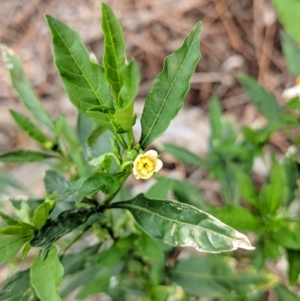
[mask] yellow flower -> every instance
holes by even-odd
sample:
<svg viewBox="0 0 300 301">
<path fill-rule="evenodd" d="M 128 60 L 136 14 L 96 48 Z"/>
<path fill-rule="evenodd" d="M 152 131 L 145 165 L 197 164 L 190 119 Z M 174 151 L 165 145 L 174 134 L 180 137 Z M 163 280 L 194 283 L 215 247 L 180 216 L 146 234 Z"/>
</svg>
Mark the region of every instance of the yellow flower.
<svg viewBox="0 0 300 301">
<path fill-rule="evenodd" d="M 282 94 L 283 97 L 287 99 L 291 99 L 297 97 L 300 99 L 300 78 L 299 76 L 296 80 L 296 84 L 295 86 L 288 89 L 285 89 Z"/>
<path fill-rule="evenodd" d="M 133 166 L 133 173 L 136 179 L 148 179 L 152 176 L 154 172 L 157 172 L 162 168 L 163 164 L 161 160 L 157 158 L 158 156 L 157 152 L 154 150 L 150 150 L 142 154 L 138 155 L 134 161 Z"/>
</svg>

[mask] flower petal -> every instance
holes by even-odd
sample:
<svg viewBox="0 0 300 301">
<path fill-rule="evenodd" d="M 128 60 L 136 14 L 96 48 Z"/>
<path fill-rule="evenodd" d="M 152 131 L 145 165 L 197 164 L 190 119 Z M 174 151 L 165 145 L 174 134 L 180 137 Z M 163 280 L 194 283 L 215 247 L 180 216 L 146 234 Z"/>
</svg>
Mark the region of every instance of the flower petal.
<svg viewBox="0 0 300 301">
<path fill-rule="evenodd" d="M 285 89 L 282 94 L 283 97 L 289 99 L 296 97 L 300 97 L 300 85 L 297 85 L 293 87 L 288 89 Z"/>
<path fill-rule="evenodd" d="M 158 172 L 162 167 L 163 166 L 163 162 L 159 159 L 155 159 L 154 164 L 155 162 L 155 165 L 154 172 Z"/>
<path fill-rule="evenodd" d="M 145 151 L 144 156 L 146 156 L 152 159 L 153 160 L 155 160 L 157 158 L 158 154 L 155 150 L 150 150 L 146 152 Z"/>
<path fill-rule="evenodd" d="M 150 178 L 153 174 L 153 172 L 150 172 L 152 173 L 148 173 L 147 175 L 143 175 L 142 174 L 141 179 L 144 179 L 145 180 Z"/>
</svg>

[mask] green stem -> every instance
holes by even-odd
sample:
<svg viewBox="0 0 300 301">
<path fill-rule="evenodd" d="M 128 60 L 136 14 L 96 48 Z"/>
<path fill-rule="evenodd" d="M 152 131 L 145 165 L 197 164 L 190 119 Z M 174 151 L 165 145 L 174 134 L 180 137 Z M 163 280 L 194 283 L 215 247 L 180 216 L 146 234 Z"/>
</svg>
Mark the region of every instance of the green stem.
<svg viewBox="0 0 300 301">
<path fill-rule="evenodd" d="M 121 135 L 123 134 L 119 134 L 115 133 L 116 136 L 119 141 L 124 149 L 127 149 L 127 145 L 125 141 L 123 136 Z"/>
<path fill-rule="evenodd" d="M 130 173 L 126 174 L 120 183 L 120 185 L 118 189 L 112 194 L 106 197 L 101 204 L 102 205 L 98 208 L 102 207 L 100 208 L 106 207 L 107 204 L 114 199 L 114 197 L 118 194 L 124 183 L 127 178 L 128 178 L 129 174 Z"/>
<path fill-rule="evenodd" d="M 81 238 L 84 234 L 91 226 L 90 225 L 86 227 L 82 230 L 80 232 L 67 246 L 62 253 L 60 257 L 60 260 L 62 260 L 67 250 L 77 241 Z"/>
<path fill-rule="evenodd" d="M 127 167 L 129 165 L 133 164 L 133 161 L 127 161 L 123 163 L 120 168 L 122 172 L 123 170 L 124 172 L 125 167 Z"/>
<path fill-rule="evenodd" d="M 116 155 L 115 153 L 109 152 L 110 153 L 106 153 L 105 155 L 110 156 L 114 158 L 119 167 L 121 167 L 121 163 L 119 159 Z"/>
<path fill-rule="evenodd" d="M 128 150 L 131 150 L 133 146 L 134 142 L 134 137 L 132 127 L 130 130 L 126 132 L 128 143 Z"/>
</svg>

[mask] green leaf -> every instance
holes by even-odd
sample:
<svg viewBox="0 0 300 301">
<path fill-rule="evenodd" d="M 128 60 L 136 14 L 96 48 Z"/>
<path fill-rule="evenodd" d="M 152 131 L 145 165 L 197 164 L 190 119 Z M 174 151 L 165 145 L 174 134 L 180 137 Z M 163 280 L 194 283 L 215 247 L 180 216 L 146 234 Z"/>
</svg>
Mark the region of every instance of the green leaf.
<svg viewBox="0 0 300 301">
<path fill-rule="evenodd" d="M 86 112 L 87 116 L 95 123 L 100 126 L 110 130 L 110 131 L 114 132 L 114 127 L 111 121 L 109 114 L 106 110 L 103 110 L 103 106 L 93 106 Z"/>
<path fill-rule="evenodd" d="M 119 100 L 119 104 L 121 108 L 128 106 L 128 104 L 134 100 L 138 92 L 141 76 L 138 64 L 134 58 L 132 58 L 129 62 L 129 63 L 123 66 L 121 70 L 122 80 L 122 87 L 120 91 Z"/>
<path fill-rule="evenodd" d="M 111 207 L 128 209 L 132 214 L 140 226 L 151 236 L 162 240 L 166 243 L 173 246 L 191 246 L 195 248 L 199 251 L 214 252 L 218 252 L 234 250 L 238 248 L 253 249 L 247 237 L 219 221 L 210 215 L 192 206 L 178 202 L 169 200 L 163 200 L 147 199 L 142 193 L 136 197 L 126 202 L 114 203 Z"/>
<path fill-rule="evenodd" d="M 111 279 L 113 275 L 113 271 L 109 268 L 104 268 L 99 266 L 97 273 L 86 283 L 81 291 L 76 297 L 77 300 L 86 300 L 87 297 L 102 292 L 104 292 L 109 289 L 110 285 L 110 279 Z"/>
<path fill-rule="evenodd" d="M 280 32 L 281 44 L 286 63 L 289 71 L 293 76 L 295 78 L 299 77 L 300 75 L 300 68 L 299 64 L 295 63 L 300 61 L 300 51 L 299 49 L 292 39 L 283 31 Z"/>
<path fill-rule="evenodd" d="M 156 183 L 150 187 L 150 188 L 145 195 L 147 198 L 154 199 L 166 199 L 168 196 L 168 192 L 170 191 L 174 184 L 173 179 L 169 178 L 158 178 Z"/>
<path fill-rule="evenodd" d="M 296 294 L 291 291 L 285 286 L 281 284 L 280 284 L 275 287 L 275 291 L 278 298 L 278 301 L 300 301 L 300 299 Z"/>
<path fill-rule="evenodd" d="M 30 284 L 30 281 L 29 270 L 25 270 L 25 271 L 18 272 L 6 280 L 3 285 L 2 291 L 0 294 L 0 300 L 5 301 L 37 301 L 39 300 L 34 293 Z"/>
<path fill-rule="evenodd" d="M 34 124 L 31 120 L 22 114 L 17 112 L 13 110 L 10 110 L 10 112 L 12 116 L 21 129 L 25 132 L 32 138 L 41 143 L 45 143 L 46 142 L 50 140 L 40 131 L 40 130 L 38 126 Z"/>
<path fill-rule="evenodd" d="M 66 255 L 62 257 L 61 262 L 64 268 L 64 276 L 77 273 L 85 268 L 86 266 L 93 265 L 96 263 L 96 256 L 98 252 L 100 245 L 101 244 L 98 244 L 91 247 L 88 247 L 81 250 L 77 252 Z"/>
<path fill-rule="evenodd" d="M 284 224 L 282 221 L 280 225 L 278 221 L 275 221 L 276 225 L 276 229 L 274 226 L 272 233 L 272 235 L 275 241 L 286 248 L 293 250 L 300 250 L 300 224 L 295 222 L 285 222 Z"/>
<path fill-rule="evenodd" d="M 269 183 L 262 187 L 259 196 L 259 207 L 265 212 L 269 213 L 274 214 L 279 207 L 283 202 L 284 195 L 286 190 L 285 183 L 286 183 L 285 172 L 282 164 L 276 162 L 274 165 L 270 173 Z"/>
<path fill-rule="evenodd" d="M 34 151 L 18 150 L 17 151 L 13 151 L 1 154 L 0 156 L 0 160 L 1 162 L 12 163 L 19 163 L 32 162 L 36 162 L 44 160 L 50 158 L 54 158 L 53 156 L 48 154 Z"/>
<path fill-rule="evenodd" d="M 236 177 L 237 181 L 240 191 L 241 195 L 248 203 L 257 208 L 258 206 L 258 194 L 248 174 L 240 170 L 236 170 Z"/>
<path fill-rule="evenodd" d="M 135 242 L 135 248 L 143 257 L 144 258 L 152 260 L 161 260 L 164 258 L 164 254 L 156 240 L 143 231 L 141 231 Z"/>
<path fill-rule="evenodd" d="M 10 225 L 3 228 L 0 228 L 0 234 L 18 236 L 33 237 L 35 228 L 28 224 L 22 223 L 21 224 L 15 225 Z"/>
<path fill-rule="evenodd" d="M 205 210 L 210 207 L 197 187 L 190 183 L 186 181 L 180 180 L 173 180 L 173 188 L 172 188 L 175 199 L 183 203 L 184 203 L 197 207 L 198 209 Z"/>
<path fill-rule="evenodd" d="M 64 196 L 67 196 L 71 194 L 76 194 L 75 199 L 76 203 L 80 203 L 84 197 L 88 196 L 100 191 L 104 192 L 106 194 L 112 194 L 118 190 L 123 179 L 127 175 L 124 173 L 111 174 L 105 173 L 97 172 L 85 179 L 80 179 L 72 185 L 65 191 Z"/>
<path fill-rule="evenodd" d="M 262 286 L 268 284 L 268 279 L 263 275 L 249 271 L 235 273 L 223 257 L 213 255 L 215 256 L 210 256 L 192 257 L 185 260 L 181 260 L 177 262 L 174 268 L 170 269 L 169 273 L 170 273 L 172 280 L 179 284 L 189 295 L 200 297 L 213 298 L 211 299 L 234 300 L 232 296 L 241 297 L 249 297 L 253 297 Z M 241 301 L 246 299 L 237 299 Z"/>
<path fill-rule="evenodd" d="M 147 198 L 156 199 L 167 199 L 170 192 L 173 192 L 175 199 L 183 203 L 189 204 L 194 206 L 200 209 L 204 209 L 210 207 L 205 201 L 202 195 L 199 190 L 195 186 L 190 183 L 186 181 L 169 178 L 158 178 L 156 183 L 153 185 L 151 187 L 145 195 Z"/>
<path fill-rule="evenodd" d="M 90 156 L 88 149 L 87 141 L 93 130 L 94 126 L 94 124 L 87 115 L 79 111 L 79 113 L 77 119 L 77 133 L 79 142 L 82 149 L 84 153 L 84 157 L 87 158 Z M 103 131 L 105 130 L 103 127 Z"/>
<path fill-rule="evenodd" d="M 89 173 L 87 164 L 82 151 L 77 133 L 75 132 L 73 128 L 70 124 L 65 115 L 59 115 L 59 116 L 56 121 L 56 126 L 59 133 L 58 136 L 61 136 L 61 132 L 69 144 L 69 150 L 70 156 L 72 160 L 75 164 L 79 175 L 80 177 L 84 177 L 88 175 Z"/>
<path fill-rule="evenodd" d="M 184 99 L 190 87 L 189 81 L 194 72 L 196 66 L 200 58 L 200 52 L 199 48 L 201 27 L 201 23 L 198 23 L 192 30 L 189 35 L 185 40 L 182 46 L 165 59 L 163 70 L 156 78 L 153 83 L 153 85 L 146 99 L 144 108 L 141 119 L 142 132 L 140 140 L 140 144 L 143 149 L 147 147 L 152 141 L 163 133 L 168 127 L 172 119 L 177 115 L 178 111 L 182 108 Z"/>
<path fill-rule="evenodd" d="M 269 141 L 270 137 L 276 130 L 274 127 L 269 124 L 265 126 L 265 127 L 257 129 L 253 129 L 249 127 L 245 126 L 242 127 L 242 132 L 245 139 L 247 141 L 254 145 L 258 148 L 258 151 Z"/>
<path fill-rule="evenodd" d="M 163 151 L 169 153 L 175 157 L 177 159 L 183 162 L 183 163 L 193 165 L 199 167 L 205 167 L 206 163 L 195 154 L 187 150 L 186 148 L 177 146 L 172 144 L 167 143 L 163 143 L 161 148 L 162 148 Z"/>
<path fill-rule="evenodd" d="M 106 128 L 101 126 L 97 126 L 91 133 L 88 138 L 87 140 L 87 144 L 89 147 L 93 147 L 97 142 L 99 137 L 106 131 Z"/>
<path fill-rule="evenodd" d="M 127 237 L 118 239 L 114 244 L 107 249 L 98 254 L 97 262 L 99 266 L 104 267 L 111 267 L 115 265 L 120 262 L 123 258 L 127 257 L 130 251 L 133 247 L 133 243 L 136 238 L 134 235 Z"/>
<path fill-rule="evenodd" d="M 61 287 L 60 294 L 62 298 L 64 298 L 79 287 L 86 284 L 90 279 L 93 279 L 94 275 L 98 272 L 99 268 L 98 266 L 94 264 L 94 265 L 87 267 L 89 268 L 84 268 L 76 273 L 72 275 L 65 277 L 64 278 Z"/>
<path fill-rule="evenodd" d="M 47 112 L 36 95 L 29 82 L 20 60 L 18 56 L 14 54 L 13 50 L 3 45 L 2 48 L 7 69 L 9 70 L 13 87 L 18 95 L 20 99 L 31 114 L 40 122 L 44 125 L 48 127 L 52 131 L 54 131 L 53 123 Z"/>
<path fill-rule="evenodd" d="M 14 225 L 19 224 L 19 221 L 5 214 L 4 212 L 0 211 L 0 217 L 9 225 Z"/>
<path fill-rule="evenodd" d="M 298 249 L 297 251 L 291 250 L 286 250 L 287 254 L 288 266 L 289 264 L 288 271 L 288 276 L 290 285 L 295 286 L 297 283 L 299 277 L 300 271 L 300 252 Z"/>
<path fill-rule="evenodd" d="M 211 131 L 211 136 L 212 142 L 216 143 L 220 143 L 220 141 L 222 137 L 222 124 L 221 120 L 222 112 L 219 101 L 217 97 L 213 96 L 210 100 L 209 107 L 209 116 Z"/>
<path fill-rule="evenodd" d="M 21 254 L 21 258 L 24 259 L 25 259 L 27 255 L 31 248 L 30 244 L 29 243 L 28 241 L 24 246 L 24 247 Z"/>
<path fill-rule="evenodd" d="M 49 216 L 55 205 L 57 198 L 55 197 L 53 198 L 49 198 L 35 210 L 34 214 L 32 218 L 32 221 L 35 227 L 39 230 L 44 226 Z"/>
<path fill-rule="evenodd" d="M 278 103 L 274 95 L 266 91 L 262 86 L 258 84 L 256 80 L 248 76 L 244 75 L 241 75 L 237 78 L 246 90 L 249 95 L 250 99 L 254 104 L 257 108 L 260 113 L 267 118 L 270 123 L 278 126 L 282 120 L 282 112 Z"/>
<path fill-rule="evenodd" d="M 272 0 L 273 4 L 278 12 L 280 21 L 283 25 L 287 33 L 300 45 L 300 5 L 298 1 L 296 0 L 287 0 L 283 1 L 279 0 Z"/>
<path fill-rule="evenodd" d="M 209 213 L 220 220 L 224 223 L 232 227 L 242 231 L 254 231 L 259 229 L 261 224 L 259 220 L 248 210 L 240 206 L 227 205 L 226 207 L 212 207 L 206 211 Z"/>
<path fill-rule="evenodd" d="M 52 220 L 47 220 L 46 224 L 43 227 L 30 242 L 30 245 L 34 247 L 43 247 L 45 250 L 42 255 L 46 255 L 49 249 L 53 243 L 61 237 L 71 232 L 80 225 L 84 224 L 95 211 L 93 208 L 85 208 L 84 207 L 74 210 L 68 210 L 61 213 L 56 219 Z"/>
<path fill-rule="evenodd" d="M 135 60 L 132 59 L 129 64 L 124 66 L 121 70 L 121 73 L 123 81 L 123 85 L 120 91 L 119 98 L 118 102 L 120 107 L 116 111 L 114 117 L 114 121 L 122 127 L 126 131 L 130 130 L 132 127 L 135 119 L 133 115 L 134 100 L 138 91 L 139 84 L 140 80 L 140 74 L 138 66 Z"/>
<path fill-rule="evenodd" d="M 286 183 L 286 187 L 287 189 L 284 201 L 285 206 L 288 207 L 295 198 L 296 197 L 296 193 L 298 189 L 297 181 L 300 177 L 300 175 L 297 167 L 297 163 L 296 163 L 294 158 L 292 157 L 287 157 L 287 155 L 284 159 L 283 166 L 285 171 Z"/>
<path fill-rule="evenodd" d="M 95 106 L 101 105 L 107 108 L 113 109 L 112 99 L 109 93 L 108 85 L 106 82 L 103 68 L 97 64 L 93 63 L 90 59 L 89 53 L 84 45 L 81 41 L 79 35 L 72 29 L 60 21 L 51 16 L 46 15 L 46 19 L 53 38 L 53 49 L 55 64 L 61 76 L 66 91 L 72 103 L 81 111 L 85 113 L 90 109 Z"/>
<path fill-rule="evenodd" d="M 57 290 L 60 283 L 62 279 L 64 271 L 62 266 L 57 255 L 57 250 L 53 245 L 49 252 L 47 257 L 43 261 L 40 255 L 37 256 L 31 267 L 30 272 L 32 286 L 34 287 L 36 293 L 42 300 L 53 301 L 57 301 L 61 300 Z"/>
<path fill-rule="evenodd" d="M 110 7 L 102 2 L 102 27 L 104 35 L 104 51 L 103 60 L 106 78 L 110 85 L 116 97 L 117 98 L 122 86 L 121 68 L 125 65 L 125 44 L 120 24 Z"/>
<path fill-rule="evenodd" d="M 57 193 L 58 197 L 58 199 L 63 199 L 59 197 L 62 195 L 62 194 L 71 184 L 68 180 L 63 177 L 60 173 L 55 170 L 47 170 L 46 173 L 44 180 L 45 187 L 49 194 Z M 68 200 L 65 201 L 69 201 L 69 198 Z"/>
<path fill-rule="evenodd" d="M 17 236 L 5 237 L 1 236 L 0 239 L 0 265 L 4 264 L 7 261 L 14 255 L 19 251 L 19 249 L 31 238 L 21 236 Z"/>
</svg>

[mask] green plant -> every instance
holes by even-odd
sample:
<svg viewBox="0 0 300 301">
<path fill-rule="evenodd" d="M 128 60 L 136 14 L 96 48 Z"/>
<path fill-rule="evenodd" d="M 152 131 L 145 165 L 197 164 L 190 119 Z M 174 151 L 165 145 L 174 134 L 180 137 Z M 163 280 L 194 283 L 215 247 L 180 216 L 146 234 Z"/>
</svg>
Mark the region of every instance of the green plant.
<svg viewBox="0 0 300 301">
<path fill-rule="evenodd" d="M 69 98 L 79 111 L 76 131 L 72 128 L 64 114 L 53 120 L 42 105 L 30 85 L 19 59 L 9 48 L 2 46 L 6 65 L 10 73 L 13 86 L 23 104 L 32 115 L 32 119 L 11 109 L 11 115 L 22 130 L 39 143 L 43 151 L 18 150 L 0 155 L 0 161 L 16 163 L 46 161 L 50 167 L 44 178 L 45 199 L 10 200 L 14 212 L 12 216 L 0 211 L 4 226 L 0 230 L 0 263 L 4 264 L 13 257 L 19 261 L 18 251 L 22 248 L 21 259 L 34 257 L 32 265 L 28 269 L 17 271 L 3 285 L 0 300 L 61 300 L 77 289 L 76 299 L 82 300 L 99 293 L 106 293 L 113 300 L 196 300 L 197 296 L 216 300 L 261 300 L 263 294 L 273 287 L 280 301 L 298 300 L 298 297 L 265 268 L 265 262 L 285 254 L 289 262 L 289 282 L 295 285 L 300 271 L 298 254 L 300 249 L 299 220 L 290 209 L 297 201 L 298 159 L 296 153 L 285 157 L 283 161 L 272 156 L 268 183 L 257 189 L 250 176 L 255 158 L 264 154 L 264 147 L 273 133 L 284 130 L 292 136 L 291 129 L 299 126 L 294 99 L 284 109 L 280 108 L 274 97 L 250 77 L 242 75 L 239 79 L 258 108 L 268 121 L 265 127 L 257 130 L 247 127 L 242 128 L 242 138 L 238 139 L 234 124 L 223 118 L 218 100 L 211 99 L 210 114 L 211 129 L 210 150 L 205 160 L 183 148 L 165 143 L 162 148 L 184 162 L 209 171 L 212 177 L 220 182 L 223 207 L 218 209 L 205 200 L 197 188 L 187 181 L 160 177 L 145 195 L 132 196 L 124 184 L 129 175 L 133 174 L 138 179 L 147 179 L 157 173 L 162 166 L 160 157 L 155 150 L 146 150 L 152 142 L 164 132 L 183 105 L 184 98 L 189 89 L 189 81 L 200 58 L 199 50 L 201 22 L 194 27 L 180 48 L 166 58 L 163 70 L 156 78 L 146 100 L 141 119 L 142 135 L 136 144 L 132 129 L 135 122 L 134 103 L 140 79 L 139 69 L 134 59 L 127 61 L 121 27 L 111 9 L 102 3 L 102 27 L 104 35 L 104 52 L 102 66 L 90 55 L 75 31 L 51 16 L 45 16 L 53 39 L 54 60 Z M 242 249 L 253 250 L 247 237 L 236 230 L 254 232 L 257 238 L 256 250 L 206 255 L 189 255 L 187 259 L 177 259 L 180 247 L 190 246 L 199 251 L 215 253 Z M 97 236 L 97 243 L 85 247 L 82 240 Z M 22 188 L 3 175 L 7 184 Z M 297 147 L 300 138 L 291 136 Z M 169 193 L 178 201 L 168 200 Z M 245 268 L 238 267 L 243 261 Z"/>
</svg>

